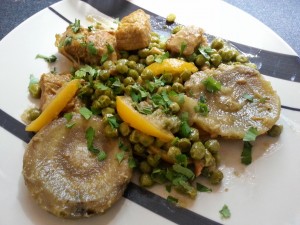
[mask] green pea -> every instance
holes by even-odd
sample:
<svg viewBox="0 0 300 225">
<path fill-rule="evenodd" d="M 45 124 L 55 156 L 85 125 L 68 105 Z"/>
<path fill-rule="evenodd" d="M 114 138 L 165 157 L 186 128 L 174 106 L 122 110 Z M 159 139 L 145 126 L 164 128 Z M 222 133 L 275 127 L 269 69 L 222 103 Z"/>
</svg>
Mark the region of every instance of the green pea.
<svg viewBox="0 0 300 225">
<path fill-rule="evenodd" d="M 172 86 L 172 90 L 178 93 L 182 93 L 184 91 L 184 87 L 181 83 L 177 82 L 174 82 Z"/>
<path fill-rule="evenodd" d="M 152 172 L 152 168 L 151 167 L 148 163 L 147 161 L 142 161 L 139 166 L 139 168 L 142 173 L 146 173 L 150 174 Z"/>
<path fill-rule="evenodd" d="M 169 106 L 172 112 L 172 113 L 176 113 L 179 112 L 180 108 L 179 104 L 175 102 L 172 102 Z"/>
<path fill-rule="evenodd" d="M 204 145 L 205 145 L 206 148 L 212 153 L 216 153 L 218 152 L 220 148 L 220 144 L 219 144 L 218 140 L 214 139 L 209 139 L 211 140 L 207 140 Z"/>
<path fill-rule="evenodd" d="M 160 140 L 161 139 L 156 138 L 154 144 L 155 148 L 156 147 L 160 148 L 166 143 Z"/>
<path fill-rule="evenodd" d="M 99 75 L 100 80 L 103 81 L 107 81 L 109 79 L 110 75 L 110 71 L 105 69 L 106 70 L 100 70 Z"/>
<path fill-rule="evenodd" d="M 119 127 L 119 132 L 120 132 L 122 136 L 128 136 L 130 134 L 131 130 L 131 129 L 127 123 L 125 122 L 124 122 L 120 124 Z"/>
<path fill-rule="evenodd" d="M 135 68 L 138 73 L 141 74 L 143 71 L 145 67 L 144 64 L 138 63 L 137 62 L 136 68 Z"/>
<path fill-rule="evenodd" d="M 214 185 L 218 184 L 222 181 L 223 177 L 223 175 L 222 171 L 218 170 L 215 170 L 211 172 L 210 175 L 209 179 L 211 184 L 215 184 Z"/>
<path fill-rule="evenodd" d="M 149 65 L 153 63 L 154 63 L 155 58 L 154 55 L 148 55 L 146 58 L 146 64 Z"/>
<path fill-rule="evenodd" d="M 175 160 L 177 155 L 180 155 L 181 153 L 181 152 L 180 148 L 179 148 L 175 146 L 171 146 L 171 148 L 170 146 L 167 152 L 167 154 L 171 159 Z"/>
<path fill-rule="evenodd" d="M 191 146 L 191 141 L 187 138 L 182 138 L 178 140 L 177 145 L 181 150 L 182 152 L 186 152 L 190 150 Z"/>
<path fill-rule="evenodd" d="M 146 58 L 149 54 L 149 49 L 147 48 L 143 49 L 142 49 L 138 51 L 138 56 L 141 58 Z"/>
<path fill-rule="evenodd" d="M 146 65 L 146 59 L 145 58 L 141 58 L 139 61 L 140 64 Z"/>
<path fill-rule="evenodd" d="M 245 63 L 249 62 L 249 61 L 248 57 L 242 54 L 240 54 L 236 56 L 236 61 L 241 63 Z"/>
<path fill-rule="evenodd" d="M 219 53 L 222 59 L 222 61 L 228 62 L 233 59 L 235 55 L 235 51 L 229 48 L 223 48 L 219 50 Z"/>
<path fill-rule="evenodd" d="M 128 58 L 129 61 L 134 61 L 136 64 L 139 60 L 139 56 L 137 55 L 130 55 Z"/>
<path fill-rule="evenodd" d="M 194 128 L 191 128 L 191 132 L 189 138 L 192 142 L 194 142 L 199 141 L 200 137 L 199 139 L 199 133 L 198 129 Z"/>
<path fill-rule="evenodd" d="M 41 89 L 39 83 L 30 83 L 28 87 L 29 92 L 31 97 L 36 98 L 40 98 L 41 94 Z"/>
<path fill-rule="evenodd" d="M 133 150 L 135 154 L 140 156 L 144 156 L 145 151 L 145 147 L 138 143 L 136 144 L 134 144 Z"/>
<path fill-rule="evenodd" d="M 152 71 L 148 69 L 144 69 L 144 70 L 141 75 L 141 78 L 144 80 L 153 80 L 154 76 Z"/>
<path fill-rule="evenodd" d="M 109 60 L 108 60 L 104 62 L 102 66 L 104 70 L 105 69 L 106 70 L 110 70 L 110 68 L 114 65 L 115 65 L 113 61 Z"/>
<path fill-rule="evenodd" d="M 139 182 L 141 186 L 145 187 L 149 187 L 153 185 L 154 183 L 150 175 L 146 173 L 145 173 L 141 175 L 139 179 Z"/>
<path fill-rule="evenodd" d="M 121 58 L 123 58 L 127 59 L 129 57 L 129 53 L 126 51 L 120 51 Z"/>
<path fill-rule="evenodd" d="M 140 132 L 136 130 L 133 130 L 130 135 L 129 137 L 129 141 L 132 143 L 137 144 L 135 143 L 139 143 L 139 136 Z"/>
<path fill-rule="evenodd" d="M 157 36 L 151 36 L 151 42 L 154 43 L 159 43 L 160 41 L 159 37 Z"/>
<path fill-rule="evenodd" d="M 175 27 L 174 27 L 172 31 L 173 34 L 175 34 L 181 30 L 184 26 L 180 25 Z"/>
<path fill-rule="evenodd" d="M 215 53 L 217 54 L 213 54 L 210 56 L 210 60 L 213 65 L 217 67 L 221 64 L 222 60 L 222 58 L 219 54 Z"/>
<path fill-rule="evenodd" d="M 104 108 L 109 106 L 111 101 L 111 99 L 106 95 L 102 95 L 98 98 L 97 102 L 98 101 L 100 105 L 100 108 Z"/>
<path fill-rule="evenodd" d="M 116 66 L 116 68 L 117 72 L 118 72 L 122 74 L 124 74 L 128 72 L 128 66 L 124 64 L 120 63 L 119 62 Z"/>
<path fill-rule="evenodd" d="M 104 128 L 104 133 L 106 137 L 108 137 L 113 138 L 118 136 L 118 130 L 115 128 L 114 128 L 108 124 L 108 126 L 107 124 Z"/>
<path fill-rule="evenodd" d="M 133 69 L 129 69 L 128 76 L 134 79 L 135 81 L 139 76 L 139 75 L 137 71 Z"/>
<path fill-rule="evenodd" d="M 170 84 L 172 83 L 173 79 L 173 75 L 170 73 L 165 73 L 163 74 L 162 75 L 162 79 L 165 83 Z"/>
<path fill-rule="evenodd" d="M 203 142 L 198 141 L 196 142 L 194 142 L 191 148 L 190 153 L 190 154 L 193 159 L 200 160 L 205 156 L 206 152 L 206 150 L 203 144 L 201 143 Z"/>
<path fill-rule="evenodd" d="M 126 77 L 123 81 L 123 82 L 125 86 L 129 85 L 133 85 L 135 82 L 135 81 L 132 77 L 128 76 L 130 77 Z"/>
<path fill-rule="evenodd" d="M 150 166 L 154 168 L 157 167 L 160 161 L 160 157 L 161 158 L 159 155 L 155 154 L 153 155 L 148 155 L 147 157 L 147 161 Z"/>
<path fill-rule="evenodd" d="M 212 154 L 207 150 L 206 149 L 204 159 L 206 168 L 207 167 L 216 165 L 215 164 L 215 160 Z"/>
<path fill-rule="evenodd" d="M 170 23 L 174 23 L 176 18 L 176 15 L 172 13 L 168 15 L 166 19 L 167 22 Z"/>
<path fill-rule="evenodd" d="M 190 79 L 191 75 L 192 75 L 191 71 L 187 70 L 184 70 L 180 75 L 181 78 L 183 82 L 184 82 Z"/>
<path fill-rule="evenodd" d="M 27 115 L 28 120 L 31 121 L 35 120 L 41 113 L 41 111 L 37 108 L 32 108 L 28 110 Z"/>
<path fill-rule="evenodd" d="M 272 137 L 276 137 L 280 135 L 283 129 L 283 126 L 281 125 L 275 125 L 277 124 L 273 125 L 271 129 L 268 131 L 267 132 L 268 135 Z"/>
<path fill-rule="evenodd" d="M 115 114 L 116 113 L 114 108 L 109 107 L 105 107 L 107 108 L 102 109 L 102 115 L 104 116 L 110 114 Z"/>
<path fill-rule="evenodd" d="M 155 140 L 154 137 L 147 135 L 143 133 L 140 133 L 139 136 L 139 141 L 143 146 L 147 147 L 153 144 L 154 140 Z"/>
<path fill-rule="evenodd" d="M 84 86 L 80 88 L 79 95 L 82 96 L 91 96 L 94 92 L 93 88 L 92 88 L 88 85 L 84 85 Z"/>
<path fill-rule="evenodd" d="M 224 43 L 223 39 L 219 38 L 217 38 L 213 40 L 211 44 L 211 48 L 218 50 L 224 47 Z"/>
<path fill-rule="evenodd" d="M 195 62 L 196 66 L 201 67 L 205 65 L 206 59 L 201 53 L 200 55 L 199 55 L 196 57 Z"/>
</svg>

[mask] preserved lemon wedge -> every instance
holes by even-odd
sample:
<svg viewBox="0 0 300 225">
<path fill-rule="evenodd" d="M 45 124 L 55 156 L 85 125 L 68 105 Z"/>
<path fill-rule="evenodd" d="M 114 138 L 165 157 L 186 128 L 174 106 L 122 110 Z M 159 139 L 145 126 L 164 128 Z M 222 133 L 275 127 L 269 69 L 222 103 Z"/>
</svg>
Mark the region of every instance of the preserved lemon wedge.
<svg viewBox="0 0 300 225">
<path fill-rule="evenodd" d="M 182 72 L 187 71 L 194 73 L 198 71 L 198 69 L 193 63 L 185 62 L 185 61 L 174 58 L 170 58 L 162 61 L 162 63 L 155 62 L 145 68 L 146 70 L 150 70 L 153 74 L 155 76 L 165 73 L 170 73 L 173 75 L 180 75 Z"/>
<path fill-rule="evenodd" d="M 130 125 L 132 127 L 148 135 L 156 137 L 162 140 L 168 142 L 175 138 L 171 132 L 161 128 L 151 121 L 146 117 L 141 114 L 131 106 L 130 102 L 131 102 L 129 97 L 121 96 L 117 96 L 116 99 L 116 108 L 119 115 L 122 119 L 124 121 Z"/>
<path fill-rule="evenodd" d="M 57 94 L 49 103 L 39 117 L 33 121 L 26 127 L 26 131 L 30 131 L 37 132 L 43 127 L 48 124 L 59 115 L 59 114 L 64 108 L 67 104 L 75 95 L 77 90 L 78 90 L 80 82 L 77 78 L 65 84 Z"/>
</svg>

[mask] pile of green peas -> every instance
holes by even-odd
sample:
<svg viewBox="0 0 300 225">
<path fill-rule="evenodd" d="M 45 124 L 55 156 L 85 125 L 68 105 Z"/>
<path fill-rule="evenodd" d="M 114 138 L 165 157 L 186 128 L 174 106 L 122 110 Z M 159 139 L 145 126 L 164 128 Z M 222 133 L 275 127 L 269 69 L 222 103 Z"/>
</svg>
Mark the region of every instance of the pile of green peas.
<svg viewBox="0 0 300 225">
<path fill-rule="evenodd" d="M 216 139 L 200 140 L 199 130 L 191 126 L 191 131 L 188 137 L 180 137 L 178 133 L 181 121 L 178 114 L 181 108 L 181 103 L 175 98 L 171 98 L 172 102 L 169 106 L 171 117 L 166 121 L 165 128 L 169 130 L 177 137 L 175 141 L 165 143 L 156 138 L 152 137 L 132 128 L 125 122 L 121 120 L 116 111 L 116 96 L 121 95 L 125 95 L 129 96 L 133 88 L 137 84 L 147 92 L 153 94 L 169 93 L 172 91 L 178 94 L 185 93 L 184 83 L 190 78 L 191 74 L 188 70 L 175 77 L 169 73 L 162 74 L 158 77 L 155 77 L 150 70 L 144 68 L 157 61 L 157 58 L 167 53 L 165 41 L 161 39 L 159 35 L 153 32 L 151 35 L 151 41 L 148 47 L 137 51 L 121 51 L 118 61 L 107 60 L 100 66 L 94 67 L 96 73 L 85 77 L 86 82 L 82 86 L 79 91 L 78 95 L 88 108 L 95 114 L 103 117 L 104 126 L 104 134 L 109 137 L 114 138 L 120 136 L 127 137 L 136 160 L 137 167 L 141 173 L 139 181 L 142 186 L 148 187 L 161 182 L 154 178 L 153 174 L 157 169 L 166 170 L 169 166 L 163 159 L 162 154 L 172 161 L 176 161 L 176 156 L 184 154 L 191 161 L 196 160 L 202 162 L 204 167 L 202 171 L 202 175 L 208 178 L 212 184 L 219 184 L 223 178 L 223 174 L 218 168 L 220 161 L 220 153 L 219 155 L 220 144 Z M 249 63 L 248 58 L 234 49 L 227 46 L 225 42 L 221 39 L 214 39 L 208 48 L 206 56 L 196 50 L 191 56 L 171 56 L 185 61 L 192 62 L 201 70 L 209 68 L 216 68 L 222 63 Z M 33 86 L 29 86 L 29 93 L 34 97 L 39 97 L 37 92 L 41 90 L 37 83 Z M 108 123 L 111 117 L 115 118 L 119 127 L 113 127 Z M 151 151 L 151 145 L 159 149 L 161 154 L 156 154 Z M 155 86 L 155 79 L 163 80 L 163 84 L 159 86 Z M 36 118 L 38 114 L 36 110 L 32 110 L 32 120 Z M 181 28 L 176 27 L 172 32 L 175 33 Z M 193 169 L 193 165 L 191 162 L 188 167 Z"/>
</svg>

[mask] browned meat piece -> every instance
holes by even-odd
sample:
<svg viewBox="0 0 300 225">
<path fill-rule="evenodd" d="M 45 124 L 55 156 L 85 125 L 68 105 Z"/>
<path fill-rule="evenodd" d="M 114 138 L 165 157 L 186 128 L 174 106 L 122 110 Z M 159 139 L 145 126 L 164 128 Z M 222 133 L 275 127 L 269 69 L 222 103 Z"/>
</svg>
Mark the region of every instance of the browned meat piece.
<svg viewBox="0 0 300 225">
<path fill-rule="evenodd" d="M 61 75 L 47 74 L 43 74 L 41 77 L 40 82 L 41 92 L 40 105 L 40 109 L 43 111 L 46 107 L 48 103 L 52 100 L 57 93 L 59 89 L 63 86 L 63 84 L 71 80 L 71 75 L 69 74 Z M 82 101 L 77 97 L 76 97 L 70 101 L 63 111 L 65 112 L 70 111 L 78 112 L 79 110 L 83 105 Z"/>
<path fill-rule="evenodd" d="M 114 33 L 109 31 L 101 30 L 90 31 L 84 28 L 80 28 L 78 32 L 74 33 L 70 25 L 65 32 L 61 35 L 56 35 L 56 45 L 61 53 L 67 57 L 71 60 L 76 64 L 82 63 L 86 63 L 92 65 L 99 65 L 103 55 L 107 55 L 107 59 L 113 60 L 113 61 L 117 59 L 117 55 L 115 50 L 116 46 L 116 39 Z"/>
<path fill-rule="evenodd" d="M 178 54 L 179 53 L 184 49 L 182 53 L 184 54 L 182 55 L 191 55 L 199 45 L 206 45 L 206 38 L 203 33 L 204 33 L 203 29 L 192 26 L 188 26 L 183 28 L 178 32 L 170 37 L 166 43 L 166 47 L 170 52 Z M 182 47 L 185 46 L 187 47 Z"/>
<path fill-rule="evenodd" d="M 40 207 L 49 212 L 59 217 L 72 218 L 89 217 L 95 214 L 103 213 L 115 203 L 122 195 L 132 176 L 132 170 L 127 162 L 131 156 L 131 150 L 125 151 L 119 148 L 120 141 L 126 146 L 127 142 L 121 138 L 107 138 L 103 135 L 104 129 L 104 125 L 101 119 L 95 116 L 86 121 L 80 114 L 74 114 L 71 122 L 76 124 L 71 128 L 67 128 L 65 124 L 70 123 L 63 117 L 52 122 L 37 133 L 30 142 L 27 147 L 23 160 L 23 174 L 27 188 Z M 99 161 L 96 154 L 89 151 L 87 145 L 86 132 L 89 127 L 93 128 L 95 132 L 95 137 L 93 143 L 94 149 L 103 150 L 106 154 L 106 159 Z M 125 154 L 121 161 L 116 158 L 117 153 Z"/>
<path fill-rule="evenodd" d="M 149 45 L 151 37 L 150 34 L 151 27 L 150 20 L 150 16 L 146 14 L 143 10 L 139 9 L 125 17 L 121 20 L 116 33 L 117 45 L 118 49 L 121 50 L 135 50 L 147 47 Z"/>
<path fill-rule="evenodd" d="M 262 75 L 255 69 L 246 66 L 238 65 L 220 65 L 217 69 L 201 71 L 194 74 L 191 77 L 185 84 L 186 92 L 191 97 L 186 97 L 183 110 L 188 111 L 192 122 L 208 133 L 212 136 L 220 136 L 230 138 L 242 139 L 249 128 L 252 127 L 257 128 L 258 134 L 262 134 L 269 130 L 276 122 L 279 118 L 281 109 L 280 98 L 271 86 L 270 82 L 266 81 Z M 204 82 L 208 78 L 215 80 L 221 83 L 221 90 L 214 93 L 208 92 Z M 205 100 L 209 111 L 207 115 L 204 115 L 199 112 L 195 112 L 195 108 L 201 95 Z"/>
</svg>

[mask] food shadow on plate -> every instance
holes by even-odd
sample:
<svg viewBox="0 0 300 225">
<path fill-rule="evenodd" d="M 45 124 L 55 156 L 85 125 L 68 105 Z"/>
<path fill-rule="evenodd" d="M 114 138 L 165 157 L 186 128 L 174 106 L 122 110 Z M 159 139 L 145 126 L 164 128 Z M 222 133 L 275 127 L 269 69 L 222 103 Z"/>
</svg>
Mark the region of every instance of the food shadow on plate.
<svg viewBox="0 0 300 225">
<path fill-rule="evenodd" d="M 78 219 L 74 220 L 75 219 L 69 219 L 59 218 L 54 216 L 40 208 L 31 196 L 26 187 L 24 181 L 23 177 L 20 173 L 19 184 L 19 192 L 17 197 L 24 212 L 24 213 L 31 222 L 30 224 L 34 224 L 39 225 L 41 224 L 46 225 L 55 225 L 59 224 L 68 225 L 74 225 L 87 224 L 87 221 L 89 225 L 110 224 L 112 220 L 116 218 L 125 203 L 125 198 L 121 198 L 118 202 L 115 203 L 113 207 L 103 214 L 101 215 L 96 215 L 89 218 Z"/>
</svg>

